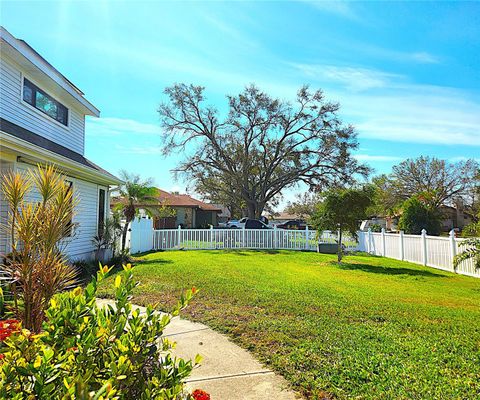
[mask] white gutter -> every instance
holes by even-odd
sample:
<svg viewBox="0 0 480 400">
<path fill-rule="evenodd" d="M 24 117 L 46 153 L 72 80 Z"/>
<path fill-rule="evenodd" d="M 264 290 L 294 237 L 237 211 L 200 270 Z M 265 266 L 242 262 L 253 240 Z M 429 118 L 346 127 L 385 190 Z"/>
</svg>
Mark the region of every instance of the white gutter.
<svg viewBox="0 0 480 400">
<path fill-rule="evenodd" d="M 67 171 L 73 176 L 95 183 L 107 185 L 119 185 L 123 182 L 116 177 L 112 177 L 92 168 L 85 166 L 85 165 L 40 147 L 27 141 L 20 139 L 2 131 L 0 131 L 0 142 L 2 146 L 25 155 L 25 157 L 31 157 L 31 161 L 34 163 L 38 162 L 39 163 L 50 162 L 55 164 Z"/>
</svg>

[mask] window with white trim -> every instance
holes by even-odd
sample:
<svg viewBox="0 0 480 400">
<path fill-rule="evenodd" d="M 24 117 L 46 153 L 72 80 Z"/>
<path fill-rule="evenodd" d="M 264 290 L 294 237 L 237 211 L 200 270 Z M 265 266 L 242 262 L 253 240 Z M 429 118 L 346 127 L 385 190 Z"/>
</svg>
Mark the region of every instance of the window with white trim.
<svg viewBox="0 0 480 400">
<path fill-rule="evenodd" d="M 26 78 L 23 79 L 23 100 L 40 111 L 64 125 L 68 127 L 68 109 L 62 104 L 46 93 Z"/>
</svg>

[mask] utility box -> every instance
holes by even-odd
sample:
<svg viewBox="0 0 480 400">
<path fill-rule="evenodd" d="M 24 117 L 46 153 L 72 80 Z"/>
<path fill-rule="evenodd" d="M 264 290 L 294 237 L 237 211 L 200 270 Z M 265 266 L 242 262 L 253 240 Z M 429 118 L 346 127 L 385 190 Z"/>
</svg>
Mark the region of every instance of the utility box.
<svg viewBox="0 0 480 400">
<path fill-rule="evenodd" d="M 317 248 L 318 253 L 331 254 L 336 254 L 338 249 L 338 244 L 336 243 L 318 243 L 318 250 Z"/>
</svg>

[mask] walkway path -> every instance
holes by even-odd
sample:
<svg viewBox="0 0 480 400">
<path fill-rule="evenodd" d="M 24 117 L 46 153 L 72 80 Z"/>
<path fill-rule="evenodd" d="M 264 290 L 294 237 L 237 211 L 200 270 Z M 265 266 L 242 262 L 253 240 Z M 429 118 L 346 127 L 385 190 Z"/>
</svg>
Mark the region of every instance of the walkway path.
<svg viewBox="0 0 480 400">
<path fill-rule="evenodd" d="M 187 382 L 187 387 L 191 390 L 200 388 L 211 394 L 211 400 L 265 400 L 269 399 L 282 400 L 293 400 L 297 398 L 293 392 L 287 389 L 287 382 L 280 376 L 260 364 L 250 353 L 233 343 L 225 336 L 216 332 L 202 324 L 175 317 L 164 331 L 164 335 L 177 343 L 174 354 L 185 359 L 193 359 L 197 353 L 203 357 L 200 367 L 195 369 Z M 98 299 L 98 305 L 113 304 L 112 300 Z M 143 307 L 137 306 L 143 311 Z"/>
</svg>

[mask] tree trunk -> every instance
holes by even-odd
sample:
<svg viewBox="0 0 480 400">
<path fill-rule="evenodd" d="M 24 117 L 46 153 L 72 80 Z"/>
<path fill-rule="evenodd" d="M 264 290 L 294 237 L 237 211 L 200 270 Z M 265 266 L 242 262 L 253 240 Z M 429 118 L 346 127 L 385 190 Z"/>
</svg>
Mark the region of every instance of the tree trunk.
<svg viewBox="0 0 480 400">
<path fill-rule="evenodd" d="M 122 244 L 121 251 L 123 252 L 125 250 L 126 244 L 126 238 L 128 230 L 129 224 L 129 222 L 126 222 L 123 228 L 122 233 Z"/>
<path fill-rule="evenodd" d="M 247 208 L 248 213 L 247 217 L 250 218 L 255 219 L 256 217 L 256 204 L 253 202 L 249 201 L 247 204 L 248 210 Z"/>
<path fill-rule="evenodd" d="M 338 240 L 337 257 L 338 263 L 340 263 L 342 259 L 343 254 L 342 251 L 342 231 L 341 226 L 338 231 Z"/>
</svg>

